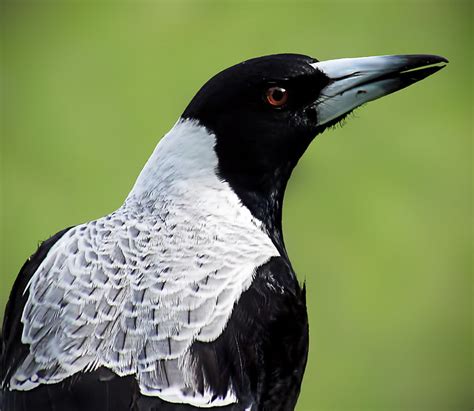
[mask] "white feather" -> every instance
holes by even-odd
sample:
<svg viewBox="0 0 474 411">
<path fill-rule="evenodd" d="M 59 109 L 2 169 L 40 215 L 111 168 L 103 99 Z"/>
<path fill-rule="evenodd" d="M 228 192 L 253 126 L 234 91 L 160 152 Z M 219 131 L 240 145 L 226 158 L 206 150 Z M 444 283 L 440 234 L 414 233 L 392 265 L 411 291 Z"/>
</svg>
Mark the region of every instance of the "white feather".
<svg viewBox="0 0 474 411">
<path fill-rule="evenodd" d="M 23 329 L 22 342 L 29 345 L 30 353 L 11 378 L 10 389 L 29 390 L 41 384 L 57 383 L 78 372 L 105 366 L 119 375 L 136 375 L 142 394 L 157 396 L 171 402 L 181 402 L 203 407 L 228 404 L 237 401 L 232 386 L 224 398 L 212 399 L 213 394 L 208 386 L 202 395 L 196 391 L 196 374 L 189 350 L 194 341 L 210 342 L 218 338 L 227 324 L 234 305 L 251 283 L 256 268 L 279 253 L 263 229 L 261 222 L 255 219 L 226 182 L 219 179 L 215 172 L 218 160 L 214 150 L 215 137 L 195 121 L 182 120 L 162 139 L 149 159 L 122 207 L 106 217 L 72 228 L 52 248 L 30 281 L 27 301 L 22 315 Z"/>
</svg>

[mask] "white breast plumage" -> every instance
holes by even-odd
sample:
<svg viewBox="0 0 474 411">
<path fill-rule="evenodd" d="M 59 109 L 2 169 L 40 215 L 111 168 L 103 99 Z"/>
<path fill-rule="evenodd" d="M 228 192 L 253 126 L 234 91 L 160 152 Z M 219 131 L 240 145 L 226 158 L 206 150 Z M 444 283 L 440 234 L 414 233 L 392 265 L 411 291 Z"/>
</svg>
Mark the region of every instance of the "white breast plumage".
<svg viewBox="0 0 474 411">
<path fill-rule="evenodd" d="M 115 212 L 103 218 L 71 229 L 54 245 L 32 278 L 27 289 L 28 299 L 23 312 L 23 343 L 29 344 L 30 353 L 10 380 L 10 389 L 29 390 L 42 383 L 56 383 L 78 372 L 105 366 L 119 375 L 136 375 L 141 392 L 173 402 L 183 402 L 202 407 L 228 404 L 236 400 L 231 386 L 225 398 L 214 398 L 209 388 L 201 395 L 196 392 L 195 370 L 189 351 L 193 341 L 209 342 L 217 339 L 228 322 L 234 305 L 251 283 L 256 268 L 279 253 L 261 226 L 228 185 L 216 176 L 217 158 L 214 151 L 215 138 L 206 129 L 191 121 L 180 121 L 162 140 L 147 163 L 123 206 Z"/>
</svg>

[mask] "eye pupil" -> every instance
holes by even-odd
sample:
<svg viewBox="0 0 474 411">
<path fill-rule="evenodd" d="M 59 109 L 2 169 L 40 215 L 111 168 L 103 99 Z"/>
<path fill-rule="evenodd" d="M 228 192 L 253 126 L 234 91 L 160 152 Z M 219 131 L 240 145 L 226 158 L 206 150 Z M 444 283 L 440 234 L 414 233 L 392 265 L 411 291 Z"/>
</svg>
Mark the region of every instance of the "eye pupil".
<svg viewBox="0 0 474 411">
<path fill-rule="evenodd" d="M 275 89 L 272 94 L 273 99 L 277 101 L 280 101 L 283 97 L 284 96 L 284 92 L 280 89 Z"/>
<path fill-rule="evenodd" d="M 280 107 L 285 104 L 288 98 L 288 94 L 287 90 L 281 87 L 273 86 L 267 90 L 266 95 L 267 102 L 272 106 L 275 107 Z"/>
</svg>

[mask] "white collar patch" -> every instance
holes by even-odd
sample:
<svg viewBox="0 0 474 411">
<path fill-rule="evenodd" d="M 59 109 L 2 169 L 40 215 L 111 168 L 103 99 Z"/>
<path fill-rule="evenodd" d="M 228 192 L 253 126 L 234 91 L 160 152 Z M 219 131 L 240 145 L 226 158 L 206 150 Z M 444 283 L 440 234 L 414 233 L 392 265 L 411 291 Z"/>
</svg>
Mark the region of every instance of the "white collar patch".
<svg viewBox="0 0 474 411">
<path fill-rule="evenodd" d="M 159 397 L 167 401 L 206 407 L 229 404 L 237 401 L 231 385 L 225 398 L 214 398 L 210 387 L 206 383 L 204 395 L 197 392 L 197 370 L 189 353 L 193 341 L 212 342 L 221 335 L 241 294 L 250 287 L 256 268 L 279 254 L 271 240 L 263 230 L 261 222 L 255 219 L 227 183 L 216 176 L 217 157 L 214 151 L 215 137 L 194 121 L 179 121 L 157 146 L 122 207 L 106 217 L 72 228 L 51 249 L 30 282 L 28 299 L 21 318 L 24 325 L 22 342 L 30 346 L 30 353 L 10 379 L 10 389 L 29 390 L 41 384 L 57 383 L 78 372 L 106 366 L 120 376 L 135 375 L 142 393 Z"/>
</svg>

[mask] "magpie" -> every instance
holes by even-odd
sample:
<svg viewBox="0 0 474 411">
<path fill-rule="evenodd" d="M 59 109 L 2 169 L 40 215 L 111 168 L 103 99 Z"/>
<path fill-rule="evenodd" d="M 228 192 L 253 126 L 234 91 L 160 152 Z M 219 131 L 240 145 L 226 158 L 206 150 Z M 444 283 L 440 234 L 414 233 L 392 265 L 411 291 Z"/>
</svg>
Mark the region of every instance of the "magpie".
<svg viewBox="0 0 474 411">
<path fill-rule="evenodd" d="M 22 267 L 11 292 L 4 316 L 0 362 L 1 410 L 195 410 L 208 408 L 222 410 L 293 410 L 298 397 L 308 355 L 308 324 L 304 285 L 300 285 L 288 257 L 282 233 L 282 207 L 285 188 L 294 167 L 315 136 L 334 125 L 360 105 L 406 87 L 440 70 L 448 60 L 436 55 L 392 55 L 322 61 L 300 54 L 279 54 L 250 59 L 218 73 L 200 89 L 171 130 L 159 142 L 122 206 L 106 217 L 64 229 L 42 243 Z"/>
</svg>

